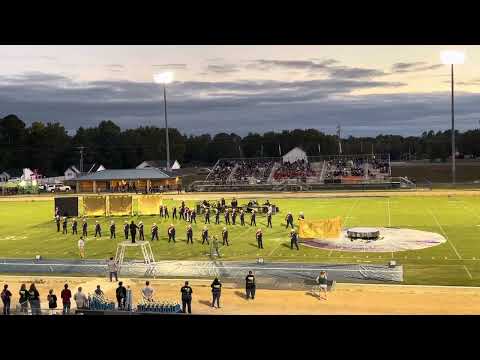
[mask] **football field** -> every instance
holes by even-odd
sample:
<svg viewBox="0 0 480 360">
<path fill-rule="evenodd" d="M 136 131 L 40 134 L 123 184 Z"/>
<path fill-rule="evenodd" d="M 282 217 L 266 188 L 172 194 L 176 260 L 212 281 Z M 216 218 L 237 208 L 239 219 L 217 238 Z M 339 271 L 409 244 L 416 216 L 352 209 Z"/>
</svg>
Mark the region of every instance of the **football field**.
<svg viewBox="0 0 480 360">
<path fill-rule="evenodd" d="M 228 225 L 230 246 L 223 246 L 220 250 L 223 260 L 254 260 L 260 256 L 269 261 L 331 263 L 386 263 L 392 259 L 404 266 L 404 280 L 408 284 L 480 286 L 480 204 L 478 195 L 453 195 L 418 196 L 411 194 L 398 195 L 386 192 L 382 196 L 370 197 L 334 197 L 310 198 L 295 198 L 287 194 L 269 194 L 269 200 L 280 208 L 280 213 L 273 216 L 273 229 L 267 228 L 265 216 L 257 216 L 257 227 L 250 226 L 250 214 L 245 215 L 246 226 L 234 225 Z M 344 228 L 356 226 L 391 227 L 423 230 L 440 234 L 446 238 L 447 242 L 426 249 L 394 252 L 351 252 L 310 248 L 301 245 L 299 251 L 290 249 L 289 232 L 285 227 L 285 214 L 290 210 L 296 220 L 300 211 L 304 211 L 306 220 L 317 220 L 341 216 Z M 0 258 L 32 258 L 39 254 L 46 259 L 67 259 L 78 258 L 77 242 L 80 236 L 71 234 L 70 221 L 67 236 L 57 232 L 53 216 L 54 203 L 52 197 L 47 199 L 0 201 Z M 159 227 L 159 240 L 151 243 L 156 260 L 208 260 L 209 247 L 201 244 L 201 230 L 204 225 L 203 216 L 197 215 L 197 224 L 193 224 L 194 245 L 186 245 L 186 223 L 182 220 L 163 219 L 158 216 L 124 217 L 102 217 L 89 219 L 89 235 L 86 241 L 86 258 L 104 259 L 115 255 L 117 242 L 123 241 L 123 221 L 144 221 L 146 239 L 150 239 L 150 227 L 155 221 Z M 214 225 L 214 216 L 211 216 L 211 222 L 208 226 L 211 238 L 214 234 L 220 239 L 225 220 L 221 217 L 221 225 Z M 177 243 L 168 243 L 166 229 L 172 222 L 177 228 Z M 255 238 L 255 230 L 262 227 L 264 234 L 264 250 L 258 250 Z M 170 194 L 164 201 L 170 212 L 173 205 L 180 206 L 180 199 Z M 112 219 L 116 222 L 117 240 L 111 240 L 109 234 L 109 224 Z M 95 219 L 101 223 L 103 236 L 98 238 L 93 237 Z M 127 253 L 128 257 L 142 258 L 139 249 L 137 253 Z M 196 203 L 193 196 L 185 203 L 191 207 Z M 250 196 L 244 195 L 244 199 L 239 199 L 239 205 L 246 203 Z M 215 194 L 209 194 L 208 198 L 214 198 Z M 188 193 L 181 198 L 189 199 Z M 82 225 L 79 221 L 79 234 Z M 232 199 L 226 198 L 227 204 Z"/>
</svg>

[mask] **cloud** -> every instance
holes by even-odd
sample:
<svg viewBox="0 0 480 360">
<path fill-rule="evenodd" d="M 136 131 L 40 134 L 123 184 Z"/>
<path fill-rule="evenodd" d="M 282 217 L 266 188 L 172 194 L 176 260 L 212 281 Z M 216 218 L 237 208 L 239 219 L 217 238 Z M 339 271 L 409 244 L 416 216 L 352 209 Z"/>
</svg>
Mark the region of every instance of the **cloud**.
<svg viewBox="0 0 480 360">
<path fill-rule="evenodd" d="M 408 63 L 402 62 L 397 63 L 393 64 L 391 69 L 392 73 L 399 73 L 416 72 L 432 70 L 435 70 L 442 67 L 444 66 L 441 64 L 435 64 L 429 65 L 425 62 L 412 62 Z"/>
<path fill-rule="evenodd" d="M 356 89 L 397 88 L 403 83 L 362 79 L 323 79 L 303 81 L 231 81 L 211 82 L 193 81 L 172 83 L 169 87 L 169 118 L 172 126 L 186 133 L 215 133 L 224 129 L 244 135 L 251 131 L 263 132 L 274 129 L 315 128 L 334 134 L 336 125 L 340 123 L 346 135 L 375 135 L 379 133 L 390 133 L 418 135 L 425 130 L 439 130 L 449 128 L 450 105 L 447 93 L 417 94 L 398 94 L 355 96 L 350 94 Z M 149 82 L 111 81 L 99 81 L 80 83 L 60 75 L 29 73 L 11 77 L 0 77 L 0 89 L 1 117 L 14 113 L 28 123 L 35 121 L 59 121 L 68 129 L 76 129 L 80 126 L 95 126 L 102 120 L 111 119 L 123 128 L 130 128 L 142 125 L 153 125 L 162 126 L 162 92 L 157 85 Z M 480 94 L 459 93 L 456 98 L 457 125 L 460 130 L 478 124 Z"/>
</svg>

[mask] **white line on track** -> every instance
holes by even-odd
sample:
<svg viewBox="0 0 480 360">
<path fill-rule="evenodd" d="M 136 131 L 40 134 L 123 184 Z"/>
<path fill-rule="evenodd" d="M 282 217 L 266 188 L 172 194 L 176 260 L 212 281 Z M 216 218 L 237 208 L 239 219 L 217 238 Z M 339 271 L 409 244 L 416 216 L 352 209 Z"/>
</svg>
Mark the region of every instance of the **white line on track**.
<svg viewBox="0 0 480 360">
<path fill-rule="evenodd" d="M 464 264 L 463 266 L 464 268 L 471 280 L 472 278 L 473 280 L 473 278 L 470 272 L 466 266 Z"/>
<path fill-rule="evenodd" d="M 439 222 L 438 219 L 434 213 L 429 208 L 427 209 L 431 215 L 434 219 L 441 231 L 447 240 L 448 244 L 449 243 L 456 254 L 458 258 L 458 259 L 462 260 L 462 258 L 453 244 L 449 239 L 448 236 Z"/>
</svg>

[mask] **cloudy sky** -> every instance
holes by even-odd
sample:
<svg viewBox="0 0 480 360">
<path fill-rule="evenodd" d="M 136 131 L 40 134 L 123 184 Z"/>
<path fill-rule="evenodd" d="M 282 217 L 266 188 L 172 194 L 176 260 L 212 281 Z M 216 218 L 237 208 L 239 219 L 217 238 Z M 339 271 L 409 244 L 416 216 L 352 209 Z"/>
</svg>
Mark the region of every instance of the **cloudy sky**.
<svg viewBox="0 0 480 360">
<path fill-rule="evenodd" d="M 368 135 L 387 134 L 418 135 L 428 129 L 443 130 L 450 127 L 450 68 L 440 63 L 440 52 L 448 48 L 466 52 L 466 64 L 456 66 L 456 117 L 459 130 L 479 128 L 480 119 L 480 46 L 251 46 L 0 46 L 0 117 L 13 113 L 28 123 L 35 121 L 61 122 L 72 133 L 80 126 L 94 126 L 103 120 L 112 120 L 123 128 L 151 125 L 163 126 L 163 89 L 153 82 L 153 74 L 164 71 L 174 71 L 176 81 L 167 87 L 169 124 L 187 134 L 235 132 L 241 135 L 253 132 L 299 128 L 315 128 L 331 134 L 340 123 L 344 135 Z"/>
</svg>

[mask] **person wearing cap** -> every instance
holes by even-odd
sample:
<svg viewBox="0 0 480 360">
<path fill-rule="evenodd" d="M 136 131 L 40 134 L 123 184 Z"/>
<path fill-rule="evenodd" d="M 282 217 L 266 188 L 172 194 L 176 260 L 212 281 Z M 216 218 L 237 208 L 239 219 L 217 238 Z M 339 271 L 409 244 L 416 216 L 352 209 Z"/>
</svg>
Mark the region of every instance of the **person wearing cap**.
<svg viewBox="0 0 480 360">
<path fill-rule="evenodd" d="M 128 221 L 124 221 L 124 235 L 126 240 L 128 240 L 129 232 L 129 228 L 130 230 L 129 226 Z"/>
<path fill-rule="evenodd" d="M 152 239 L 151 239 L 152 241 L 156 239 L 159 240 L 158 235 L 158 227 L 156 223 L 153 223 L 151 230 Z"/>
<path fill-rule="evenodd" d="M 228 231 L 226 227 L 224 227 L 222 233 L 223 246 L 224 245 L 225 245 L 229 246 L 228 237 Z"/>
<path fill-rule="evenodd" d="M 67 228 L 67 217 L 63 217 L 62 228 L 62 234 L 66 234 L 68 233 Z"/>
<path fill-rule="evenodd" d="M 139 233 L 139 239 L 140 241 L 144 241 L 145 240 L 144 235 L 144 225 L 142 221 L 140 221 L 138 225 Z"/>
<path fill-rule="evenodd" d="M 251 226 L 255 225 L 256 227 L 256 210 L 254 209 L 252 209 L 251 216 L 251 221 L 250 226 Z"/>
<path fill-rule="evenodd" d="M 293 221 L 293 217 L 291 213 L 292 212 L 288 212 L 285 219 L 286 221 L 286 227 L 287 229 L 290 224 L 291 226 L 292 230 L 294 228 Z"/>
<path fill-rule="evenodd" d="M 98 221 L 96 221 L 95 230 L 95 236 L 96 238 L 98 234 L 98 237 L 101 237 L 101 227 Z"/>
<path fill-rule="evenodd" d="M 293 246 L 295 246 L 297 250 L 299 250 L 298 243 L 298 237 L 296 231 L 293 229 L 292 229 L 290 234 L 291 242 L 291 250 L 293 250 Z"/>
<path fill-rule="evenodd" d="M 83 218 L 82 229 L 82 235 L 83 237 L 87 237 L 87 233 L 88 225 L 85 217 Z"/>
<path fill-rule="evenodd" d="M 175 239 L 175 228 L 173 224 L 170 224 L 170 225 L 167 231 L 168 235 L 168 243 L 169 241 L 169 244 L 172 239 L 174 243 L 176 242 Z"/>
<path fill-rule="evenodd" d="M 112 219 L 110 227 L 110 232 L 111 236 L 110 237 L 111 239 L 115 239 L 116 237 L 116 228 L 115 223 Z"/>
<path fill-rule="evenodd" d="M 256 236 L 258 247 L 258 248 L 263 249 L 263 234 L 261 229 L 258 229 L 256 232 Z"/>
<path fill-rule="evenodd" d="M 187 227 L 187 244 L 190 243 L 193 245 L 193 230 L 191 225 L 189 224 Z"/>
<path fill-rule="evenodd" d="M 72 234 L 74 235 L 78 234 L 77 230 L 78 222 L 77 224 L 77 220 L 78 219 L 74 218 L 72 224 Z"/>
<path fill-rule="evenodd" d="M 217 308 L 220 308 L 220 306 L 219 302 L 221 294 L 221 289 L 222 285 L 218 278 L 215 278 L 211 285 L 212 291 L 212 298 L 213 296 L 212 303 L 212 307 L 215 307 L 215 303 L 217 303 Z"/>
<path fill-rule="evenodd" d="M 208 230 L 206 226 L 205 225 L 202 231 L 202 245 L 206 242 L 208 244 L 209 244 L 208 235 Z"/>
<path fill-rule="evenodd" d="M 252 301 L 255 297 L 256 288 L 255 277 L 252 272 L 253 271 L 249 271 L 247 276 L 246 277 L 245 282 L 246 280 L 246 297 L 247 301 L 251 296 Z"/>
</svg>

